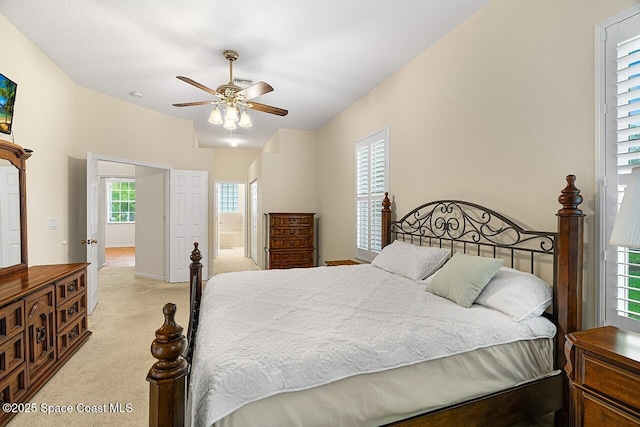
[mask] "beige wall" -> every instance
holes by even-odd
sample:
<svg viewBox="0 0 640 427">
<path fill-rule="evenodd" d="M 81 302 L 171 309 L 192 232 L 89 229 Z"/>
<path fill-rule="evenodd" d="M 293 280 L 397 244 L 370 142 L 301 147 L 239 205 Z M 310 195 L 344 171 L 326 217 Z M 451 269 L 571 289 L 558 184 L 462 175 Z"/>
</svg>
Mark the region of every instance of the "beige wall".
<svg viewBox="0 0 640 427">
<path fill-rule="evenodd" d="M 34 153 L 27 163 L 28 242 L 29 243 L 29 264 L 65 262 L 68 258 L 69 206 L 69 180 L 73 178 L 68 172 L 68 155 L 74 148 L 76 141 L 77 96 L 78 86 L 0 14 L 0 37 L 5 54 L 0 59 L 0 71 L 18 84 L 13 124 L 14 142 L 26 148 L 34 149 Z M 58 220 L 57 230 L 48 230 L 47 224 L 49 218 Z M 9 135 L 0 134 L 0 139 L 11 140 Z"/>
<path fill-rule="evenodd" d="M 252 150 L 236 148 L 219 148 L 217 147 L 213 149 L 213 177 L 214 181 L 229 181 L 246 182 L 247 178 L 247 172 L 250 166 L 261 153 L 261 150 Z"/>
<path fill-rule="evenodd" d="M 632 0 L 553 0 L 531 1 L 494 0 L 469 19 L 318 131 L 318 200 L 323 223 L 321 231 L 321 260 L 353 257 L 355 252 L 354 185 L 354 142 L 389 124 L 390 131 L 390 193 L 394 196 L 396 212 L 403 213 L 423 202 L 444 198 L 457 198 L 479 203 L 521 220 L 528 228 L 552 230 L 556 228 L 557 197 L 565 184 L 564 175 L 575 174 L 584 198 L 583 210 L 588 215 L 586 237 L 585 313 L 586 327 L 595 322 L 594 215 L 595 167 L 594 78 L 594 24 L 638 3 Z"/>
</svg>

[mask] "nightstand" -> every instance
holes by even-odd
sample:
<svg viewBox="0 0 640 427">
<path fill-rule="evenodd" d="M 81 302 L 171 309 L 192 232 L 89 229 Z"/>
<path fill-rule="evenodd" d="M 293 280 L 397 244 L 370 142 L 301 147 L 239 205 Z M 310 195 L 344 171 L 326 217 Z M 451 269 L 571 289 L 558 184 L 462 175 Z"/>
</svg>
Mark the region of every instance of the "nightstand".
<svg viewBox="0 0 640 427">
<path fill-rule="evenodd" d="M 330 261 L 325 261 L 326 266 L 336 266 L 353 265 L 357 265 L 361 264 L 360 262 L 352 260 L 334 260 Z"/>
<path fill-rule="evenodd" d="M 565 349 L 567 364 L 565 368 L 570 384 L 570 426 L 596 426 L 600 427 L 613 426 L 640 426 L 640 335 L 613 327 L 608 326 L 568 334 Z"/>
</svg>

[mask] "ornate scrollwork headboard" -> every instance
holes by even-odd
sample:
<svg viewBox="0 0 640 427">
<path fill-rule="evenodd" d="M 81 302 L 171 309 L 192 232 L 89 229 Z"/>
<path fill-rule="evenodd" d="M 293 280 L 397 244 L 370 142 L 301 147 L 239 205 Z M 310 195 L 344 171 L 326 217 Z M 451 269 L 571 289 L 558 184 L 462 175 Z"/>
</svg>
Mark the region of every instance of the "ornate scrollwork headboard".
<svg viewBox="0 0 640 427">
<path fill-rule="evenodd" d="M 555 260 L 556 238 L 558 233 L 526 230 L 511 220 L 492 210 L 473 203 L 456 200 L 440 200 L 425 204 L 413 210 L 397 221 L 389 221 L 389 242 L 397 239 L 410 242 L 417 245 L 424 246 L 450 247 L 452 252 L 459 251 L 466 253 L 504 258 L 507 266 L 515 267 L 525 259 L 529 261 L 529 272 L 533 273 L 537 254 L 551 255 Z"/>
</svg>

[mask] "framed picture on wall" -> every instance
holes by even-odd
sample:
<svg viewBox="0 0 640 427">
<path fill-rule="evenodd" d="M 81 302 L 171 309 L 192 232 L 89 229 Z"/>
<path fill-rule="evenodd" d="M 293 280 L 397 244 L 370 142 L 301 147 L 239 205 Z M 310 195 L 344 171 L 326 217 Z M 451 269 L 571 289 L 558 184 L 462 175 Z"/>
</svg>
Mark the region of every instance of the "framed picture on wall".
<svg viewBox="0 0 640 427">
<path fill-rule="evenodd" d="M 11 134 L 12 121 L 17 87 L 17 84 L 0 73 L 0 133 Z"/>
</svg>

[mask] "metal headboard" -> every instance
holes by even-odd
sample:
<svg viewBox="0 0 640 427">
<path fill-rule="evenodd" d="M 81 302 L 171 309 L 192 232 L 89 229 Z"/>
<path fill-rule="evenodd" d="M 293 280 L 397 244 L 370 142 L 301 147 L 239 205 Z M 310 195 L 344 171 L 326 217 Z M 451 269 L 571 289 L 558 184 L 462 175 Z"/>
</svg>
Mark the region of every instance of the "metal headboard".
<svg viewBox="0 0 640 427">
<path fill-rule="evenodd" d="M 505 259 L 505 265 L 517 268 L 515 263 L 529 262 L 529 273 L 534 273 L 538 255 L 545 255 L 548 261 L 552 256 L 554 269 L 557 261 L 555 254 L 557 233 L 526 230 L 506 217 L 482 206 L 468 202 L 456 200 L 441 200 L 425 204 L 413 210 L 399 220 L 389 222 L 389 229 L 391 240 L 400 240 L 423 246 L 450 247 L 452 254 L 456 251 Z"/>
</svg>

